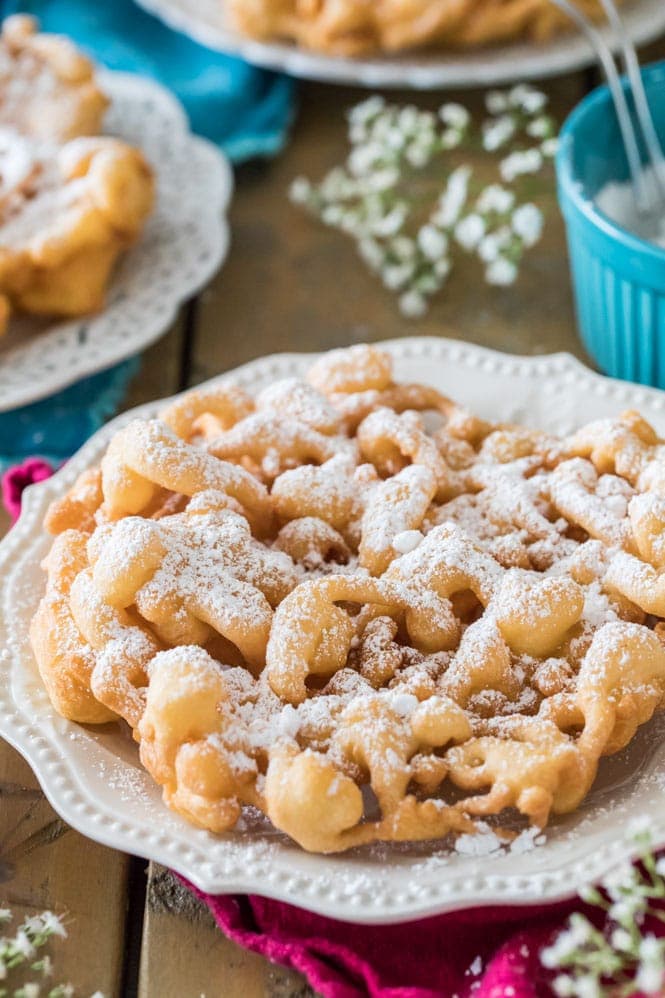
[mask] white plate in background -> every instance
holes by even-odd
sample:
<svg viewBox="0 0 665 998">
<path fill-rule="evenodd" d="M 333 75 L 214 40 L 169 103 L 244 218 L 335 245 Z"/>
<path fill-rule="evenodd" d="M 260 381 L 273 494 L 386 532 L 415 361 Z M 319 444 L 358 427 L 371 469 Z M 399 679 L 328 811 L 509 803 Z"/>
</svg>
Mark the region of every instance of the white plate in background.
<svg viewBox="0 0 665 998">
<path fill-rule="evenodd" d="M 586 39 L 574 32 L 559 35 L 544 44 L 516 42 L 463 51 L 412 51 L 394 55 L 382 55 L 347 58 L 308 51 L 287 43 L 259 41 L 244 36 L 230 24 L 223 0 L 137 0 L 140 6 L 172 27 L 211 49 L 238 56 L 255 65 L 288 73 L 294 76 L 333 83 L 354 85 L 371 88 L 398 87 L 421 90 L 506 84 L 516 80 L 545 78 L 585 68 L 597 60 Z M 643 44 L 656 39 L 665 32 L 665 3 L 661 0 L 634 0 L 621 9 L 628 34 L 635 44 Z"/>
<path fill-rule="evenodd" d="M 8 333 L 0 339 L 0 413 L 34 402 L 143 350 L 167 331 L 183 302 L 198 291 L 213 276 L 226 256 L 229 239 L 226 211 L 233 187 L 232 172 L 225 158 L 215 145 L 191 134 L 183 107 L 165 88 L 151 80 L 131 74 L 105 71 L 99 73 L 99 82 L 112 101 L 104 121 L 104 134 L 112 134 L 140 148 L 155 171 L 157 194 L 155 207 L 138 242 L 121 256 L 109 286 L 105 307 L 94 315 L 62 321 L 23 317 L 11 319 Z"/>
</svg>

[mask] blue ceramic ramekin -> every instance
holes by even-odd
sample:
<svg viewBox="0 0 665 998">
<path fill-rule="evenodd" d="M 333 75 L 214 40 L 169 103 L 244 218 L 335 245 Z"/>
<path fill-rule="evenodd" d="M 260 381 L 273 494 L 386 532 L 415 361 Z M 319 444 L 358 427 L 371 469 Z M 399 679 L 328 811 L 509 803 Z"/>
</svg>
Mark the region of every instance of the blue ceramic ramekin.
<svg viewBox="0 0 665 998">
<path fill-rule="evenodd" d="M 595 195 L 609 181 L 628 180 L 629 169 L 608 87 L 601 87 L 581 102 L 564 123 L 557 158 L 558 194 L 566 225 L 579 328 L 585 347 L 603 371 L 613 376 L 665 388 L 665 250 L 633 235 L 609 219 L 595 205 Z M 644 81 L 658 134 L 665 144 L 665 62 L 644 69 Z"/>
</svg>

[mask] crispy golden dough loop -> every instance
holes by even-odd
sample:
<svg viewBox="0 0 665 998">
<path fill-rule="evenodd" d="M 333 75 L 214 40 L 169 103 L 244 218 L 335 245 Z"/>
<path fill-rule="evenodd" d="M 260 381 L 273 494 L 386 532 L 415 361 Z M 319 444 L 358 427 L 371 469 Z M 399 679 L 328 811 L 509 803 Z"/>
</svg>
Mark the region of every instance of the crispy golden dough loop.
<svg viewBox="0 0 665 998">
<path fill-rule="evenodd" d="M 436 479 L 434 473 L 422 465 L 411 465 L 386 481 L 379 484 L 372 494 L 365 508 L 361 523 L 361 537 L 359 549 L 359 564 L 373 575 L 381 575 L 398 554 L 393 545 L 396 537 L 403 532 L 420 528 L 436 492 Z"/>
<path fill-rule="evenodd" d="M 94 531 L 96 524 L 95 516 L 103 501 L 103 496 L 101 484 L 101 472 L 99 468 L 92 468 L 81 473 L 68 493 L 60 499 L 54 500 L 50 505 L 45 516 L 44 525 L 48 532 L 55 535 L 69 529 L 74 529 L 88 533 Z"/>
<path fill-rule="evenodd" d="M 112 518 L 139 513 L 152 499 L 158 486 L 192 497 L 198 492 L 214 489 L 227 493 L 243 506 L 254 529 L 261 533 L 269 528 L 272 517 L 271 503 L 265 487 L 247 471 L 239 466 L 220 461 L 209 454 L 182 441 L 167 427 L 157 420 L 147 421 L 134 420 L 115 435 L 102 462 L 102 482 L 106 506 Z"/>
<path fill-rule="evenodd" d="M 72 614 L 70 595 L 72 585 L 79 573 L 86 569 L 88 562 L 86 552 L 87 534 L 70 529 L 64 531 L 55 539 L 45 562 L 48 578 L 45 594 L 31 623 L 30 640 L 48 694 L 57 711 L 66 718 L 83 723 L 103 723 L 116 718 L 114 712 L 96 699 L 90 687 L 95 658 Z"/>
<path fill-rule="evenodd" d="M 362 455 L 376 467 L 380 474 L 395 474 L 408 462 L 425 466 L 434 474 L 437 488 L 436 494 L 438 501 L 444 502 L 465 489 L 460 473 L 449 467 L 432 437 L 425 433 L 420 417 L 410 412 L 399 415 L 388 409 L 376 409 L 358 426 L 357 437 Z"/>
<path fill-rule="evenodd" d="M 257 770 L 245 732 L 228 724 L 227 710 L 233 702 L 233 686 L 228 678 L 242 670 L 222 668 L 202 648 L 182 646 L 159 654 L 153 660 L 145 710 L 139 726 L 141 760 L 162 787 L 167 804 L 196 824 L 218 833 L 232 828 L 240 814 L 242 803 L 261 804 L 255 788 Z"/>
<path fill-rule="evenodd" d="M 309 383 L 325 395 L 329 395 L 339 392 L 349 393 L 370 390 L 382 390 L 389 387 L 392 381 L 392 361 L 389 354 L 369 345 L 361 344 L 347 348 L 331 351 L 325 354 L 311 366 L 306 376 Z"/>
<path fill-rule="evenodd" d="M 345 627 L 341 622 L 343 612 L 334 606 L 336 601 L 400 605 L 399 597 L 390 586 L 374 580 L 339 575 L 301 584 L 278 606 L 274 619 L 267 651 L 266 664 L 267 677 L 273 691 L 285 701 L 295 704 L 301 703 L 307 697 L 306 678 L 311 672 L 320 643 L 328 628 L 336 626 L 340 639 L 343 632 L 345 640 L 340 640 L 334 649 L 330 649 L 326 662 L 326 671 L 332 673 L 345 665 L 355 631 L 353 627 Z"/>
<path fill-rule="evenodd" d="M 115 608 L 104 601 L 93 583 L 91 571 L 87 569 L 79 573 L 72 585 L 70 596 L 72 614 L 79 629 L 97 654 L 91 677 L 91 689 L 96 699 L 125 719 L 132 728 L 136 728 L 144 710 L 149 663 L 160 648 L 154 637 L 145 629 L 136 625 L 125 610 Z"/>
<path fill-rule="evenodd" d="M 200 389 L 194 389 L 172 403 L 160 413 L 160 419 L 178 436 L 185 440 L 189 440 L 196 430 L 196 425 L 201 416 L 208 415 L 214 417 L 219 431 L 226 430 L 253 412 L 254 402 L 244 389 L 239 386 L 231 384 L 224 384 Z"/>
</svg>

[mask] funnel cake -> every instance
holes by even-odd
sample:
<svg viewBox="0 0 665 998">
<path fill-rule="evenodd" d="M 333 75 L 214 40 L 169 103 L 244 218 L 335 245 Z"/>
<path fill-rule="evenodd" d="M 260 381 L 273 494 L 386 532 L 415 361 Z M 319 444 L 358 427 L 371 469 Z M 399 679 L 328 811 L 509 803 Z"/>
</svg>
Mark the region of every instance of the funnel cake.
<svg viewBox="0 0 665 998">
<path fill-rule="evenodd" d="M 120 253 L 136 240 L 152 207 L 154 195 L 153 175 L 141 152 L 119 140 L 103 136 L 75 139 L 60 146 L 28 138 L 8 129 L 0 129 L 0 318 L 6 320 L 13 308 L 40 315 L 76 316 L 102 308 L 109 275 Z"/>
<path fill-rule="evenodd" d="M 108 101 L 96 83 L 93 65 L 66 37 L 39 33 L 35 19 L 18 14 L 3 21 L 0 43 L 0 336 L 13 309 L 40 315 L 79 316 L 102 308 L 107 284 L 117 257 L 136 240 L 154 203 L 153 173 L 140 151 L 119 140 L 98 135 Z"/>
<path fill-rule="evenodd" d="M 14 15 L 4 20 L 0 37 L 0 125 L 14 128 L 23 134 L 37 138 L 63 142 L 79 136 L 93 135 L 99 132 L 108 101 L 96 82 L 93 64 L 64 36 L 39 33 L 37 20 L 25 15 Z"/>
<path fill-rule="evenodd" d="M 363 344 L 322 356 L 304 378 L 279 381 L 255 397 L 228 383 L 206 386 L 178 399 L 153 420 L 134 420 L 116 433 L 99 468 L 87 472 L 50 510 L 45 524 L 56 536 L 46 562 L 47 590 L 31 625 L 32 646 L 51 701 L 63 716 L 82 723 L 127 722 L 138 742 L 141 761 L 162 788 L 165 802 L 194 824 L 220 834 L 232 829 L 246 806 L 258 809 L 306 850 L 331 853 L 375 841 L 429 840 L 473 834 L 487 820 L 507 839 L 522 822 L 538 828 L 578 807 L 592 786 L 601 757 L 621 750 L 665 703 L 665 503 L 662 497 L 665 444 L 638 414 L 630 412 L 561 437 L 477 418 L 431 387 L 395 382 L 389 354 Z"/>
<path fill-rule="evenodd" d="M 570 28 L 570 20 L 548 0 L 384 0 L 380 4 L 364 0 L 230 0 L 230 11 L 234 22 L 240 31 L 254 38 L 290 40 L 305 48 L 333 55 L 356 56 L 377 51 L 392 52 L 426 47 L 441 48 L 472 48 L 519 39 L 542 42 L 559 32 Z M 575 0 L 578 7 L 591 18 L 597 18 L 603 13 L 599 0 Z"/>
</svg>

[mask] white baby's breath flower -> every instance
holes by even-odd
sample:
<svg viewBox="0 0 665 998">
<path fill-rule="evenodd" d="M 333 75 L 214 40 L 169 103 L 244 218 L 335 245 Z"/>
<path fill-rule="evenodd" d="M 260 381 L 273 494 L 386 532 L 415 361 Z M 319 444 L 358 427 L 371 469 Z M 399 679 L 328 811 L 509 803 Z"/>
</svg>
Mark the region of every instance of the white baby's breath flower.
<svg viewBox="0 0 665 998">
<path fill-rule="evenodd" d="M 495 212 L 499 214 L 504 214 L 511 210 L 515 201 L 515 196 L 513 192 L 498 184 L 490 184 L 482 191 L 477 200 L 476 205 L 477 210 L 482 213 Z"/>
<path fill-rule="evenodd" d="M 383 264 L 385 257 L 385 252 L 381 245 L 371 238 L 362 238 L 358 244 L 358 250 L 363 260 L 373 269 L 377 269 Z"/>
<path fill-rule="evenodd" d="M 558 137 L 553 137 L 547 139 L 541 143 L 540 149 L 544 158 L 553 158 L 557 154 L 559 143 Z"/>
<path fill-rule="evenodd" d="M 424 256 L 429 260 L 433 261 L 445 255 L 448 249 L 448 239 L 445 233 L 431 224 L 426 224 L 419 230 L 417 239 L 418 245 Z"/>
<path fill-rule="evenodd" d="M 434 223 L 445 229 L 451 228 L 457 221 L 466 203 L 468 192 L 469 181 L 471 176 L 471 168 L 467 166 L 462 166 L 451 172 L 445 189 L 439 198 L 437 207 L 432 217 Z"/>
<path fill-rule="evenodd" d="M 663 992 L 662 989 L 665 982 L 665 975 L 662 969 L 651 966 L 644 966 L 639 969 L 634 981 L 636 991 L 649 995 L 662 996 Z"/>
<path fill-rule="evenodd" d="M 632 950 L 633 942 L 631 934 L 623 928 L 615 928 L 611 935 L 610 941 L 613 948 L 620 951 L 628 951 Z"/>
<path fill-rule="evenodd" d="M 500 257 L 488 265 L 485 272 L 485 279 L 490 285 L 499 286 L 508 286 L 513 284 L 517 278 L 518 270 L 514 263 L 503 257 Z"/>
<path fill-rule="evenodd" d="M 367 127 L 365 123 L 351 123 L 348 132 L 348 137 L 351 144 L 356 145 L 366 141 L 369 135 Z"/>
<path fill-rule="evenodd" d="M 665 982 L 665 956 L 663 950 L 663 942 L 652 935 L 643 937 L 639 947 L 639 966 L 635 981 L 636 990 L 642 991 L 647 994 L 662 995 Z"/>
<path fill-rule="evenodd" d="M 585 885 L 579 892 L 580 899 L 589 904 L 597 904 L 602 901 L 602 897 L 597 888 L 593 885 Z"/>
<path fill-rule="evenodd" d="M 430 146 L 424 142 L 416 140 L 407 147 L 405 154 L 407 161 L 415 168 L 422 168 L 428 164 L 432 155 L 432 150 Z"/>
<path fill-rule="evenodd" d="M 40 986 L 36 983 L 30 982 L 23 985 L 22 990 L 22 994 L 21 998 L 39 998 L 40 994 Z"/>
<path fill-rule="evenodd" d="M 475 249 L 485 234 L 486 228 L 486 223 L 482 216 L 476 213 L 472 213 L 462 218 L 456 225 L 454 230 L 456 240 L 465 250 L 470 251 Z"/>
<path fill-rule="evenodd" d="M 406 220 L 407 215 L 407 211 L 405 207 L 401 205 L 396 205 L 388 214 L 377 220 L 372 225 L 372 230 L 374 235 L 382 237 L 389 237 L 398 233 L 402 228 Z"/>
<path fill-rule="evenodd" d="M 0 924 L 3 923 L 9 922 L 13 919 L 12 911 L 8 908 L 0 908 Z"/>
<path fill-rule="evenodd" d="M 639 946 L 639 955 L 641 959 L 653 962 L 653 961 L 662 962 L 664 957 L 664 942 L 653 935 L 649 934 L 642 939 Z"/>
<path fill-rule="evenodd" d="M 417 254 L 417 245 L 415 240 L 408 236 L 404 235 L 398 235 L 390 241 L 390 249 L 393 255 L 399 260 L 403 262 L 415 262 Z"/>
<path fill-rule="evenodd" d="M 516 125 L 514 119 L 509 115 L 503 115 L 483 123 L 482 132 L 483 136 L 482 140 L 484 149 L 489 152 L 493 152 L 502 147 L 512 138 L 516 130 Z"/>
<path fill-rule="evenodd" d="M 552 982 L 552 989 L 559 998 L 572 998 L 575 994 L 574 980 L 568 975 L 558 975 Z"/>
<path fill-rule="evenodd" d="M 463 140 L 463 133 L 455 129 L 449 128 L 441 132 L 440 141 L 444 150 L 451 150 L 459 147 Z"/>
<path fill-rule="evenodd" d="M 624 893 L 631 891 L 637 882 L 638 874 L 632 863 L 628 862 L 623 862 L 618 865 L 605 876 L 602 885 L 607 891 L 612 899 L 618 899 L 623 897 Z"/>
<path fill-rule="evenodd" d="M 550 137 L 553 125 L 552 120 L 546 115 L 542 115 L 528 122 L 525 129 L 526 133 L 531 137 L 544 139 Z"/>
<path fill-rule="evenodd" d="M 62 938 L 67 938 L 67 932 L 60 917 L 53 912 L 49 911 L 46 911 L 41 914 L 41 918 L 46 931 L 47 931 L 52 935 L 56 935 Z"/>
<path fill-rule="evenodd" d="M 379 95 L 374 95 L 359 103 L 349 110 L 347 117 L 349 121 L 356 124 L 365 123 L 374 118 L 384 110 L 386 103 L 384 98 Z"/>
<path fill-rule="evenodd" d="M 458 130 L 463 130 L 467 128 L 470 122 L 470 115 L 467 109 L 461 104 L 454 102 L 448 102 L 441 106 L 438 113 L 439 117 L 443 123 L 451 128 Z"/>
<path fill-rule="evenodd" d="M 532 148 L 513 152 L 501 162 L 500 167 L 501 177 L 507 182 L 513 182 L 518 176 L 537 173 L 541 169 L 543 161 L 543 156 L 539 149 Z"/>
<path fill-rule="evenodd" d="M 525 246 L 530 247 L 536 244 L 540 238 L 542 233 L 544 221 L 542 213 L 538 207 L 531 203 L 526 203 L 521 205 L 514 211 L 511 222 L 513 231 L 519 236 Z"/>
<path fill-rule="evenodd" d="M 413 276 L 415 268 L 413 264 L 404 263 L 402 264 L 389 264 L 384 266 L 381 271 L 381 278 L 384 286 L 393 291 L 400 290 L 406 286 Z"/>
<path fill-rule="evenodd" d="M 436 292 L 441 286 L 441 282 L 432 270 L 421 273 L 416 279 L 413 284 L 413 290 L 425 296 L 430 296 Z"/>
<path fill-rule="evenodd" d="M 34 946 L 25 930 L 21 927 L 17 932 L 13 942 L 13 947 L 26 958 L 30 958 L 34 955 L 36 951 Z"/>
<path fill-rule="evenodd" d="M 399 306 L 402 313 L 405 317 L 412 318 L 417 318 L 423 316 L 427 310 L 427 302 L 425 297 L 418 292 L 412 290 L 401 295 L 399 299 Z"/>
<path fill-rule="evenodd" d="M 367 179 L 367 184 L 370 191 L 377 192 L 382 192 L 393 188 L 397 183 L 399 179 L 399 172 L 395 167 L 387 166 L 370 174 Z"/>
<path fill-rule="evenodd" d="M 451 270 L 451 264 L 450 259 L 446 257 L 443 257 L 433 262 L 433 270 L 436 276 L 442 281 L 448 276 Z"/>
<path fill-rule="evenodd" d="M 343 213 L 339 225 L 340 229 L 344 232 L 358 238 L 362 237 L 364 227 L 360 217 L 357 211 L 349 210 Z"/>
<path fill-rule="evenodd" d="M 493 115 L 501 114 L 507 110 L 509 106 L 508 96 L 504 91 L 492 90 L 485 95 L 485 105 L 489 113 Z"/>
<path fill-rule="evenodd" d="M 331 201 L 338 201 L 351 196 L 357 192 L 358 188 L 356 180 L 349 177 L 345 170 L 339 166 L 329 171 L 322 182 L 319 189 L 320 193 L 324 200 Z"/>
<path fill-rule="evenodd" d="M 367 175 L 384 157 L 384 152 L 381 146 L 375 142 L 368 142 L 368 143 L 356 146 L 351 152 L 348 159 L 348 166 L 350 171 L 354 176 L 359 177 Z"/>
<path fill-rule="evenodd" d="M 7 976 L 7 968 L 3 958 L 0 955 L 0 981 L 6 980 Z"/>
<path fill-rule="evenodd" d="M 547 104 L 548 99 L 545 94 L 525 84 L 518 84 L 509 90 L 508 101 L 511 106 L 529 115 L 539 114 Z"/>
<path fill-rule="evenodd" d="M 608 916 L 613 920 L 621 925 L 628 925 L 635 921 L 641 921 L 647 906 L 647 902 L 645 898 L 636 894 L 627 895 L 620 900 L 615 901 L 608 910 Z"/>
<path fill-rule="evenodd" d="M 604 989 L 601 985 L 596 977 L 590 974 L 582 976 L 575 979 L 575 989 L 574 993 L 577 998 L 604 998 Z"/>
<path fill-rule="evenodd" d="M 324 207 L 321 212 L 321 219 L 324 224 L 331 226 L 339 226 L 342 221 L 344 212 L 341 206 L 333 203 Z"/>
<path fill-rule="evenodd" d="M 510 243 L 513 237 L 509 226 L 503 226 L 496 230 L 488 233 L 480 242 L 477 249 L 478 255 L 481 260 L 486 263 L 492 263 L 498 258 Z"/>
<path fill-rule="evenodd" d="M 545 967 L 552 968 L 559 966 L 570 957 L 582 946 L 587 942 L 591 933 L 591 926 L 583 916 L 572 915 L 570 919 L 568 928 L 561 931 L 552 943 L 541 952 L 541 961 Z"/>
<path fill-rule="evenodd" d="M 305 177 L 297 177 L 292 182 L 289 189 L 289 196 L 291 201 L 296 204 L 306 204 L 312 193 L 312 185 Z"/>
<path fill-rule="evenodd" d="M 397 119 L 397 125 L 406 135 L 412 135 L 417 129 L 419 121 L 419 113 L 417 108 L 413 105 L 407 105 L 399 111 Z"/>
</svg>

